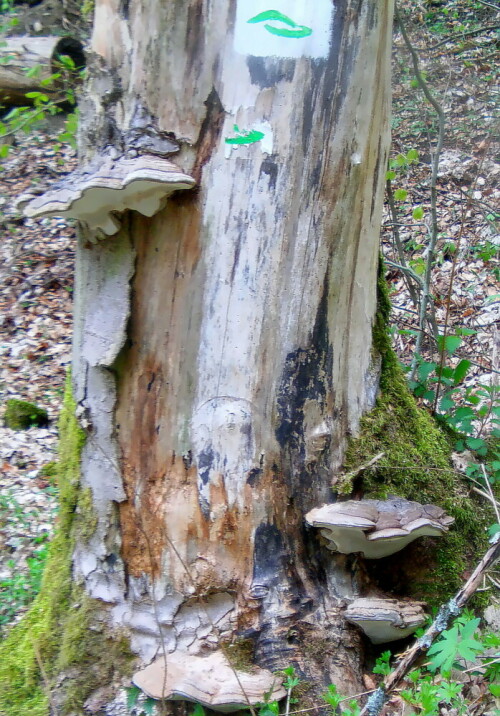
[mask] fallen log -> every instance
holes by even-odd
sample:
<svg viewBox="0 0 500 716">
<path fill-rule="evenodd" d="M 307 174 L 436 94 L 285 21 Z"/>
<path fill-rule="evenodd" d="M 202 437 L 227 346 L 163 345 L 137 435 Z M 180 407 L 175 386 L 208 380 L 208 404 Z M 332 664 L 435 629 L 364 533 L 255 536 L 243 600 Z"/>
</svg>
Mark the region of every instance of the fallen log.
<svg viewBox="0 0 500 716">
<path fill-rule="evenodd" d="M 50 97 L 56 98 L 61 95 L 62 85 L 61 80 L 55 81 L 53 85 L 48 87 L 41 82 L 62 69 L 58 61 L 61 56 L 68 56 L 73 60 L 76 70 L 80 70 L 85 67 L 85 55 L 83 45 L 80 41 L 71 37 L 41 37 L 19 36 L 4 39 L 0 48 L 0 104 L 6 106 L 31 104 L 33 100 L 25 96 L 31 92 L 42 91 Z M 69 73 L 65 70 L 63 79 L 67 80 Z"/>
</svg>

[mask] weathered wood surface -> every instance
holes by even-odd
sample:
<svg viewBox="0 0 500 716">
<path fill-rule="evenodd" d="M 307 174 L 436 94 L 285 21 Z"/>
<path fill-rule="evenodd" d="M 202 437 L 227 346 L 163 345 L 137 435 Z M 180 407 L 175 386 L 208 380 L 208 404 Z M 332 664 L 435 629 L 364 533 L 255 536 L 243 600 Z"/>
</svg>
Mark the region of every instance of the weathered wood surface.
<svg viewBox="0 0 500 716">
<path fill-rule="evenodd" d="M 47 95 L 57 97 L 61 86 L 56 82 L 50 87 L 42 85 L 41 82 L 60 70 L 57 63 L 58 56 L 65 55 L 71 57 L 75 63 L 76 68 L 81 68 L 85 66 L 85 60 L 83 46 L 80 41 L 70 37 L 40 37 L 18 36 L 4 39 L 0 51 L 0 103 L 4 105 L 24 105 L 29 104 L 33 101 L 25 96 L 29 92 L 42 91 Z M 32 77 L 26 72 L 39 66 L 39 71 Z"/>
<path fill-rule="evenodd" d="M 347 436 L 356 432 L 361 415 L 375 400 L 380 359 L 372 350 L 381 203 L 388 148 L 389 74 L 392 2 L 317 1 L 273 2 L 294 24 L 255 19 L 268 5 L 247 0 L 134 0 L 97 0 L 88 96 L 81 106 L 84 161 L 109 150 L 131 151 L 152 134 L 167 136 L 179 149 L 173 160 L 199 183 L 196 190 L 172 195 L 164 209 L 149 219 L 132 212 L 122 216 L 122 228 L 116 236 L 94 245 L 83 231 L 78 257 L 74 380 L 81 411 L 91 426 L 83 457 L 83 486 L 91 486 L 99 524 L 94 536 L 75 550 L 75 570 L 90 594 L 108 604 L 113 623 L 132 630 L 132 646 L 146 662 L 157 654 L 161 641 L 168 651 L 199 652 L 237 634 L 254 640 L 256 664 L 275 670 L 294 662 L 315 680 L 341 682 L 344 692 L 359 688 L 359 634 L 341 618 L 341 606 L 358 592 L 350 557 L 327 554 L 304 524 L 305 512 L 331 499 L 331 474 L 340 464 Z"/>
</svg>

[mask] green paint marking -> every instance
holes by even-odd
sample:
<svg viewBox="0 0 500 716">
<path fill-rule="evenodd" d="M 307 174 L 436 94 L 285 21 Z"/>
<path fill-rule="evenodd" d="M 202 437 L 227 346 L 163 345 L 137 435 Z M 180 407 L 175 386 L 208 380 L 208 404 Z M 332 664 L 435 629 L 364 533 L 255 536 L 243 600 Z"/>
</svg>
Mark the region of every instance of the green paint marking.
<svg viewBox="0 0 500 716">
<path fill-rule="evenodd" d="M 253 130 L 246 132 L 240 132 L 238 125 L 233 126 L 234 131 L 237 135 L 236 137 L 226 138 L 225 141 L 227 144 L 238 145 L 245 145 L 254 143 L 259 141 L 264 138 L 265 134 L 257 130 Z"/>
<path fill-rule="evenodd" d="M 313 30 L 309 27 L 295 23 L 292 19 L 280 12 L 275 10 L 270 10 L 260 13 L 247 21 L 247 23 L 253 24 L 265 22 L 264 27 L 269 33 L 282 37 L 299 39 L 311 35 Z M 267 23 L 266 21 L 276 21 L 282 23 L 288 27 L 273 26 Z"/>
<path fill-rule="evenodd" d="M 264 26 L 267 31 L 272 34 L 288 38 L 294 38 L 298 39 L 301 38 L 306 37 L 312 34 L 312 29 L 305 26 L 299 26 L 295 29 L 279 28 L 274 27 L 270 25 L 266 24 Z"/>
</svg>

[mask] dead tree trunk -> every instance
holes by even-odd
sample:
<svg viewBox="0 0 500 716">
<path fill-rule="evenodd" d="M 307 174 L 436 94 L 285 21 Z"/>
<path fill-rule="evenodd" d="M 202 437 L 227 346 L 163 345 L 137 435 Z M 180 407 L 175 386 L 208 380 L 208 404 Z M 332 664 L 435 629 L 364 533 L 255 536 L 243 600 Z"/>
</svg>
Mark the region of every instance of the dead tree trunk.
<svg viewBox="0 0 500 716">
<path fill-rule="evenodd" d="M 200 653 L 239 636 L 253 640 L 256 664 L 275 670 L 295 663 L 309 678 L 340 683 L 345 694 L 360 686 L 360 637 L 340 616 L 341 604 L 356 591 L 351 557 L 330 554 L 304 526 L 305 512 L 331 499 L 331 475 L 340 465 L 347 436 L 356 432 L 360 417 L 375 401 L 379 360 L 372 348 L 381 203 L 388 147 L 391 0 L 324 0 L 268 3 L 254 0 L 97 0 L 88 96 L 81 104 L 83 161 L 151 154 L 166 156 L 196 181 L 196 189 L 174 193 L 152 218 L 130 210 L 119 215 L 119 233 L 99 241 L 91 229 L 84 230 L 79 251 L 74 374 L 75 394 L 88 435 L 82 458 L 82 488 L 91 488 L 97 526 L 91 538 L 76 545 L 73 570 L 91 597 L 102 601 L 113 623 L 130 631 L 132 648 L 147 662 L 161 651 Z"/>
</svg>

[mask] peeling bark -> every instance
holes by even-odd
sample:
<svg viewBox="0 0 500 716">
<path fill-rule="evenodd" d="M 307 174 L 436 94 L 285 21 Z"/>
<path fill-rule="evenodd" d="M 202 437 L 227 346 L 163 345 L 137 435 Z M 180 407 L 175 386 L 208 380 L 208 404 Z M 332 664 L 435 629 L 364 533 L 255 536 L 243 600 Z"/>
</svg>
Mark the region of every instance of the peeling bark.
<svg viewBox="0 0 500 716">
<path fill-rule="evenodd" d="M 253 639 L 257 664 L 273 670 L 293 663 L 311 680 L 342 683 L 344 692 L 358 689 L 360 678 L 360 636 L 340 616 L 340 606 L 359 591 L 352 559 L 327 553 L 304 523 L 305 512 L 332 498 L 331 475 L 340 465 L 347 436 L 356 432 L 361 414 L 375 403 L 379 363 L 370 346 L 376 301 L 376 274 L 381 203 L 388 145 L 391 2 L 289 2 L 297 33 L 311 31 L 308 41 L 273 34 L 252 18 L 249 1 L 172 0 L 130 0 L 126 13 L 118 0 L 97 0 L 89 99 L 83 107 L 82 147 L 88 158 L 114 145 L 116 151 L 148 151 L 146 137 L 162 138 L 165 153 L 176 152 L 175 162 L 199 182 L 195 192 L 174 194 L 151 220 L 130 211 L 116 237 L 90 245 L 82 235 L 79 257 L 74 384 L 90 437 L 82 459 L 83 485 L 91 487 L 100 524 L 90 541 L 75 551 L 75 569 L 91 596 L 108 603 L 111 622 L 130 631 L 132 647 L 147 663 L 162 647 L 196 654 L 237 636 Z"/>
</svg>

